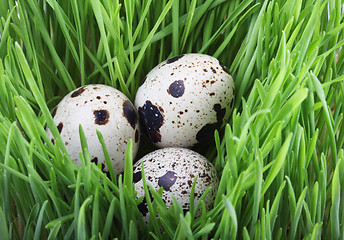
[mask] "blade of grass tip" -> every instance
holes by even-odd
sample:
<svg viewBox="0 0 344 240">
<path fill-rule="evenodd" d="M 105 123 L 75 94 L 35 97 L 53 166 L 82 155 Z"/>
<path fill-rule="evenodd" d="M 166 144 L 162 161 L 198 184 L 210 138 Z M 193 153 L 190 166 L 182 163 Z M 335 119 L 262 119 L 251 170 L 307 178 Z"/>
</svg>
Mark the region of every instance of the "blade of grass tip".
<svg viewBox="0 0 344 240">
<path fill-rule="evenodd" d="M 223 203 L 232 221 L 231 228 L 231 239 L 235 239 L 237 235 L 238 225 L 238 223 L 236 211 L 234 207 L 230 201 L 226 198 L 225 198 Z"/>
<path fill-rule="evenodd" d="M 52 230 L 51 230 L 47 239 L 48 240 L 53 240 L 57 239 L 57 236 L 61 228 L 61 223 L 59 220 L 54 226 Z"/>
<path fill-rule="evenodd" d="M 330 215 L 331 217 L 331 229 L 332 237 L 338 239 L 340 238 L 340 223 L 339 219 L 340 207 L 340 192 L 341 187 L 340 174 L 340 169 L 342 166 L 342 159 L 340 158 L 337 163 L 334 172 L 331 185 L 332 192 L 331 199 L 332 203 Z"/>
<path fill-rule="evenodd" d="M 127 80 L 127 85 L 131 84 L 132 80 L 133 81 L 135 73 L 140 63 L 143 58 L 145 52 L 151 42 L 154 35 L 158 29 L 158 28 L 162 22 L 172 6 L 174 0 L 170 0 L 166 5 L 162 11 L 160 15 L 152 29 L 149 33 L 141 48 L 136 58 L 133 68 L 132 68 Z"/>
<path fill-rule="evenodd" d="M 36 225 L 34 237 L 33 239 L 35 240 L 39 240 L 40 238 L 40 236 L 42 229 L 43 215 L 45 211 L 45 209 L 48 203 L 47 199 L 43 204 L 39 213 Z"/>
<path fill-rule="evenodd" d="M 318 96 L 323 106 L 323 110 L 325 115 L 325 120 L 327 128 L 327 129 L 329 132 L 329 134 L 327 134 L 330 139 L 331 143 L 331 147 L 333 152 L 332 156 L 333 156 L 335 164 L 337 161 L 337 152 L 335 135 L 331 121 L 331 117 L 329 111 L 325 95 L 324 90 L 318 78 L 311 72 L 310 75 L 310 77 L 313 83 L 313 85 Z"/>
<path fill-rule="evenodd" d="M 109 239 L 110 231 L 111 233 L 111 228 L 113 221 L 114 217 L 115 205 L 115 199 L 114 197 L 111 201 L 110 206 L 108 209 L 108 213 L 106 217 L 102 234 L 103 239 Z"/>
<path fill-rule="evenodd" d="M 92 201 L 93 197 L 92 196 L 88 196 L 82 204 L 80 208 L 79 213 L 77 224 L 77 239 L 87 239 L 88 237 L 86 226 L 86 220 L 87 218 L 86 209 L 88 206 Z"/>
<path fill-rule="evenodd" d="M 315 224 L 315 225 L 312 232 L 311 239 L 312 240 L 314 240 L 321 239 L 323 231 L 322 230 L 322 223 L 319 223 Z"/>
<path fill-rule="evenodd" d="M 278 216 L 279 212 L 278 209 L 280 206 L 284 207 L 281 204 L 281 200 L 282 194 L 286 183 L 287 182 L 283 181 L 279 188 L 279 189 L 276 195 L 270 210 L 270 223 L 271 229 L 274 229 L 275 223 L 276 225 L 276 220 Z"/>
<path fill-rule="evenodd" d="M 154 229 L 158 231 L 159 231 L 159 227 L 156 218 L 156 213 L 154 208 L 153 207 L 152 200 L 150 196 L 150 192 L 148 188 L 148 184 L 145 177 L 144 164 L 142 161 L 141 166 L 141 170 L 143 186 L 145 194 L 144 198 L 146 201 L 150 216 L 150 217 L 149 225 L 152 224 Z M 160 237 L 160 234 L 161 233 L 157 232 L 159 235 Z"/>
<path fill-rule="evenodd" d="M 196 214 L 198 209 L 195 209 L 194 206 L 195 188 L 198 177 L 197 175 L 192 185 L 191 191 L 190 194 L 190 208 L 188 209 L 194 209 L 194 211 L 192 211 L 192 216 L 193 218 Z"/>
<path fill-rule="evenodd" d="M 306 169 L 308 168 L 311 158 L 314 152 L 316 152 L 316 145 L 318 138 L 319 133 L 319 129 L 316 129 L 316 130 L 311 139 L 309 142 L 309 144 L 307 148 L 306 159 Z"/>
<path fill-rule="evenodd" d="M 97 135 L 100 142 L 102 146 L 103 151 L 105 159 L 106 166 L 108 167 L 109 173 L 112 181 L 116 184 L 117 184 L 117 181 L 116 174 L 115 174 L 111 159 L 109 155 L 109 153 L 106 146 L 104 139 L 100 131 L 97 130 Z"/>
<path fill-rule="evenodd" d="M 263 185 L 262 191 L 262 195 L 261 196 L 263 197 L 265 193 L 270 186 L 273 181 L 281 169 L 286 159 L 286 158 L 289 148 L 292 136 L 292 133 L 289 133 L 284 143 L 280 149 L 269 172 Z"/>
<path fill-rule="evenodd" d="M 197 232 L 194 235 L 194 239 L 198 239 L 202 237 L 206 237 L 208 239 L 207 237 L 209 233 L 210 234 L 214 228 L 216 224 L 213 221 L 212 223 L 208 223 Z"/>
<path fill-rule="evenodd" d="M 131 220 L 129 226 L 129 238 L 127 239 L 136 240 L 134 239 L 139 239 L 139 234 L 137 228 L 137 226 L 135 222 Z"/>
<path fill-rule="evenodd" d="M 245 124 L 241 131 L 239 141 L 236 152 L 236 159 L 240 159 L 244 151 L 247 140 L 249 135 L 248 132 L 250 124 L 260 115 L 265 115 L 271 111 L 268 109 L 264 110 L 261 110 L 254 113 L 248 120 Z"/>
<path fill-rule="evenodd" d="M 133 143 L 132 139 L 130 139 L 127 146 L 125 160 L 124 179 L 124 188 L 125 186 L 132 196 L 134 193 L 130 190 L 134 189 L 132 188 L 133 184 L 133 157 L 132 153 L 133 149 Z"/>
<path fill-rule="evenodd" d="M 29 215 L 27 219 L 26 218 L 26 223 L 23 236 L 23 239 L 31 239 L 33 238 L 33 234 L 32 231 L 33 231 L 31 227 L 33 223 L 37 217 L 39 213 L 39 205 L 40 204 L 36 203 L 31 208 L 30 214 Z"/>
<path fill-rule="evenodd" d="M 319 191 L 319 186 L 318 182 L 315 182 L 312 189 L 310 204 L 310 212 L 313 225 L 314 223 L 315 225 L 317 210 L 318 210 L 318 206 L 316 206 L 320 203 L 318 203 Z"/>
<path fill-rule="evenodd" d="M 300 196 L 297 203 L 295 211 L 294 216 L 291 222 L 291 239 L 295 239 L 297 228 L 300 226 L 298 225 L 301 214 L 302 209 L 305 197 L 306 197 L 306 192 L 307 194 L 308 189 L 309 188 L 305 187 Z"/>
<path fill-rule="evenodd" d="M 1 32 L 0 49 L 0 56 L 4 56 L 6 51 L 7 45 L 6 47 L 7 40 L 9 36 L 9 27 L 11 22 L 11 18 L 13 13 L 16 9 L 17 8 L 13 8 L 10 12 L 5 23 L 2 31 Z"/>
</svg>

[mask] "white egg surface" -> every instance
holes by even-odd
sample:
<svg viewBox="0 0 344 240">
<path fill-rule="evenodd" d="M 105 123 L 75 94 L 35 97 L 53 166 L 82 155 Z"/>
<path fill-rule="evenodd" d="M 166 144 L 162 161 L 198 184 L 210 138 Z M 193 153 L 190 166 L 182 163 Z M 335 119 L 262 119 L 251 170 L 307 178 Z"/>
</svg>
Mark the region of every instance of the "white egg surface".
<svg viewBox="0 0 344 240">
<path fill-rule="evenodd" d="M 141 165 L 143 161 L 146 182 L 156 190 L 162 187 L 163 191 L 162 198 L 168 208 L 171 206 L 173 201 L 171 196 L 173 195 L 181 206 L 184 211 L 188 211 L 190 206 L 190 197 L 192 186 L 197 177 L 194 194 L 195 206 L 204 192 L 210 187 L 211 188 L 204 200 L 205 204 L 208 209 L 212 206 L 215 198 L 218 187 L 218 182 L 216 170 L 210 162 L 203 156 L 189 149 L 181 148 L 162 148 L 164 149 L 159 149 L 146 155 L 136 162 L 133 167 L 133 178 L 135 190 L 138 198 L 145 195 L 143 186 Z M 148 209 L 145 197 L 138 207 L 144 217 L 148 216 Z"/>
<path fill-rule="evenodd" d="M 101 164 L 104 172 L 108 171 L 105 161 L 103 150 L 97 135 L 96 130 L 101 131 L 114 168 L 115 173 L 118 174 L 124 171 L 125 156 L 127 145 L 131 138 L 133 141 L 133 156 L 135 156 L 139 145 L 140 132 L 137 120 L 138 118 L 136 110 L 130 100 L 122 93 L 118 90 L 109 86 L 98 84 L 91 84 L 79 88 L 66 95 L 57 106 L 53 113 L 53 118 L 67 150 L 71 158 L 76 165 L 80 166 L 79 152 L 82 151 L 80 142 L 79 131 L 79 124 L 81 124 L 85 134 L 91 159 L 91 161 L 97 164 Z M 54 143 L 54 138 L 48 128 L 46 132 Z"/>
<path fill-rule="evenodd" d="M 151 70 L 145 78 L 143 83 L 139 88 L 136 95 L 135 106 L 138 110 L 140 123 L 142 131 L 153 143 L 159 147 L 191 147 L 198 143 L 208 143 L 212 139 L 215 129 L 220 129 L 230 116 L 234 98 L 234 81 L 227 68 L 218 60 L 214 57 L 202 54 L 185 54 L 168 59 L 161 63 Z"/>
</svg>

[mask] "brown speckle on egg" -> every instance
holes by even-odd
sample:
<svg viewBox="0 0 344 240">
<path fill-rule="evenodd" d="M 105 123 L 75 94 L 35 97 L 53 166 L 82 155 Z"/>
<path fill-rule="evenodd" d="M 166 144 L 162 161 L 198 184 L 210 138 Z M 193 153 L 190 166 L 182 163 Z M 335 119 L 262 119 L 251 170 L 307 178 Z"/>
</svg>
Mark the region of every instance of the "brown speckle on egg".
<svg viewBox="0 0 344 240">
<path fill-rule="evenodd" d="M 61 133 L 63 128 L 63 124 L 61 121 L 57 126 L 58 132 Z"/>
</svg>

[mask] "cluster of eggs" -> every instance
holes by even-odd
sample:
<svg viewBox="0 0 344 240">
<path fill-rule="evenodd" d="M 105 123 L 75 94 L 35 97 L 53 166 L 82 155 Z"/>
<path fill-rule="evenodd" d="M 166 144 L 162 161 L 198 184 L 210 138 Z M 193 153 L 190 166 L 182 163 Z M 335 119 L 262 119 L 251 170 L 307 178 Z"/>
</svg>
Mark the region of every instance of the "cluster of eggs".
<svg viewBox="0 0 344 240">
<path fill-rule="evenodd" d="M 172 206 L 172 194 L 181 205 L 184 211 L 189 210 L 189 201 L 192 187 L 196 179 L 194 195 L 195 203 L 199 200 L 204 192 L 211 186 L 211 189 L 204 200 L 207 207 L 211 206 L 217 191 L 218 181 L 215 168 L 207 159 L 198 153 L 188 148 L 200 143 L 207 143 L 211 139 L 215 129 L 220 128 L 229 118 L 234 98 L 234 81 L 227 68 L 215 58 L 204 54 L 185 54 L 168 59 L 151 70 L 146 76 L 143 83 L 137 91 L 134 106 L 125 95 L 116 89 L 108 86 L 97 84 L 83 86 L 66 95 L 55 109 L 53 117 L 66 148 L 71 158 L 75 164 L 80 166 L 79 154 L 81 150 L 78 125 L 82 125 L 88 145 L 91 161 L 102 165 L 103 171 L 108 171 L 102 149 L 97 136 L 96 129 L 102 134 L 110 156 L 115 173 L 120 175 L 124 170 L 124 163 L 126 148 L 129 140 L 133 139 L 133 158 L 139 149 L 141 131 L 153 143 L 160 148 L 144 156 L 134 164 L 133 173 L 134 186 L 138 197 L 144 196 L 144 191 L 141 173 L 143 165 L 147 183 L 156 189 L 163 188 L 163 193 L 162 197 L 167 207 Z M 138 207 L 145 217 L 148 212 L 146 200 L 144 199 Z M 52 134 L 47 128 L 48 136 L 54 141 Z"/>
</svg>

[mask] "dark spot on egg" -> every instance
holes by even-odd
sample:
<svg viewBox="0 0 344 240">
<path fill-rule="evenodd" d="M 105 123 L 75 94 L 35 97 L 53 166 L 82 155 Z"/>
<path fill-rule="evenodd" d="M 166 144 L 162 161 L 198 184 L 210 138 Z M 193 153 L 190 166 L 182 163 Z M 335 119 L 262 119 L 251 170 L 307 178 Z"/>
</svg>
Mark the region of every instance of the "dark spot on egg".
<svg viewBox="0 0 344 240">
<path fill-rule="evenodd" d="M 100 125 L 104 125 L 108 123 L 109 119 L 109 112 L 107 110 L 101 109 L 99 110 L 97 110 L 93 111 L 93 112 L 95 119 L 95 124 Z"/>
<path fill-rule="evenodd" d="M 91 162 L 96 164 L 97 166 L 98 162 L 98 158 L 97 157 L 93 157 L 95 158 L 91 159 Z"/>
<path fill-rule="evenodd" d="M 135 142 L 136 144 L 139 140 L 139 132 L 137 129 L 135 132 Z"/>
<path fill-rule="evenodd" d="M 198 131 L 196 135 L 196 140 L 201 143 L 205 143 L 206 142 L 211 138 L 213 137 L 215 129 L 217 128 L 217 123 L 210 123 L 212 124 L 207 124 L 201 128 L 202 129 Z"/>
<path fill-rule="evenodd" d="M 169 94 L 176 98 L 178 98 L 182 96 L 183 96 L 185 90 L 184 81 L 182 80 L 178 80 L 176 81 L 175 81 L 170 85 L 168 90 L 167 91 Z"/>
<path fill-rule="evenodd" d="M 99 96 L 95 97 L 99 100 L 102 98 Z"/>
<path fill-rule="evenodd" d="M 209 140 L 209 136 L 213 136 L 215 130 L 220 128 L 222 124 L 223 120 L 224 117 L 226 113 L 226 109 L 225 108 L 221 108 L 221 105 L 219 104 L 214 104 L 213 109 L 216 113 L 217 122 L 213 123 L 209 123 L 202 127 L 200 131 L 196 134 L 196 139 L 199 143 L 203 143 L 208 141 Z"/>
<path fill-rule="evenodd" d="M 57 110 L 58 107 L 57 107 L 53 110 L 52 115 L 53 119 L 54 118 L 56 114 Z"/>
<path fill-rule="evenodd" d="M 101 166 L 101 171 L 104 172 L 105 172 L 105 168 L 106 166 L 102 161 Z"/>
<path fill-rule="evenodd" d="M 216 70 L 212 67 L 211 68 L 212 72 L 215 74 L 216 74 Z"/>
<path fill-rule="evenodd" d="M 219 62 L 219 63 L 223 70 L 224 71 L 229 74 L 231 75 L 231 74 L 226 66 L 220 61 Z"/>
<path fill-rule="evenodd" d="M 168 64 L 172 63 L 178 60 L 184 56 L 185 55 L 178 55 L 180 56 L 176 56 L 171 58 L 166 61 L 167 65 Z"/>
<path fill-rule="evenodd" d="M 189 187 L 191 188 L 193 183 L 192 180 L 188 180 L 187 182 Z"/>
<path fill-rule="evenodd" d="M 146 197 L 144 197 L 142 201 L 138 206 L 138 208 L 142 215 L 145 217 L 149 211 L 148 208 Z M 149 190 L 148 189 L 150 197 L 150 198 L 153 203 L 153 201 L 154 199 Z"/>
<path fill-rule="evenodd" d="M 142 128 L 143 133 L 154 143 L 160 142 L 161 141 L 161 137 L 159 129 L 163 125 L 164 121 L 164 117 L 163 116 L 159 110 L 159 108 L 152 104 L 151 101 L 147 100 L 142 107 L 139 107 L 138 110 L 140 125 Z"/>
<path fill-rule="evenodd" d="M 135 129 L 135 128 L 137 121 L 137 115 L 134 106 L 132 104 L 129 100 L 126 100 L 123 104 L 123 115 L 127 120 L 130 123 L 131 127 Z"/>
<path fill-rule="evenodd" d="M 59 132 L 60 133 L 61 133 L 63 128 L 63 124 L 61 121 L 57 126 L 57 128 Z"/>
<path fill-rule="evenodd" d="M 143 172 L 139 171 L 135 173 L 133 173 L 133 182 L 135 183 L 139 182 L 142 178 L 142 173 Z"/>
<path fill-rule="evenodd" d="M 226 109 L 225 108 L 221 108 L 221 105 L 219 104 L 214 104 L 213 108 L 216 113 L 217 118 L 217 122 L 221 123 L 219 124 L 222 125 L 222 122 L 224 117 L 226 113 Z"/>
<path fill-rule="evenodd" d="M 80 88 L 74 91 L 71 95 L 72 98 L 79 96 L 85 91 L 85 88 L 83 87 Z"/>
<path fill-rule="evenodd" d="M 177 179 L 176 173 L 172 171 L 168 171 L 166 174 L 160 177 L 159 176 L 158 184 L 161 188 L 162 186 L 165 191 L 169 191 L 171 186 L 173 186 Z"/>
</svg>

